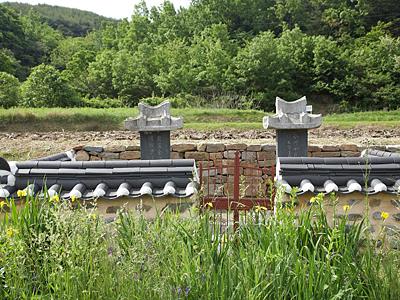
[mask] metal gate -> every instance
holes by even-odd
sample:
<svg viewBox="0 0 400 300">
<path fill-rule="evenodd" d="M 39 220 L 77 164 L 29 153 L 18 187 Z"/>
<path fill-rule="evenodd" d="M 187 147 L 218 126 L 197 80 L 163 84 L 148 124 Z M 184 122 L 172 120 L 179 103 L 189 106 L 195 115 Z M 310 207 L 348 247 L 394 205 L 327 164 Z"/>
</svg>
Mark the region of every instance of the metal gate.
<svg viewBox="0 0 400 300">
<path fill-rule="evenodd" d="M 275 194 L 274 182 L 275 172 L 275 165 L 268 165 L 268 161 L 255 161 L 253 162 L 241 161 L 240 152 L 236 151 L 233 161 L 227 160 L 214 160 L 209 158 L 208 161 L 199 163 L 201 192 L 201 209 L 207 208 L 222 211 L 233 212 L 233 224 L 236 231 L 242 215 L 245 222 L 247 217 L 247 212 L 254 210 L 258 211 L 269 210 L 273 209 L 273 201 Z"/>
</svg>

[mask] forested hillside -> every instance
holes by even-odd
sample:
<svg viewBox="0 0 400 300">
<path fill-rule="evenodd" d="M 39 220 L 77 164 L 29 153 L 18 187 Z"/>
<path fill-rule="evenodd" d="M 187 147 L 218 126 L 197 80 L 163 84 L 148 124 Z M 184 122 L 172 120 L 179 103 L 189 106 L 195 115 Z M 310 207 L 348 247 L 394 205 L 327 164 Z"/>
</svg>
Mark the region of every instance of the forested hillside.
<svg viewBox="0 0 400 300">
<path fill-rule="evenodd" d="M 51 27 L 35 13 L 20 15 L 0 4 L 0 72 L 0 83 L 18 96 L 14 102 L 3 102 L 3 106 L 21 105 L 28 106 L 70 106 L 83 105 L 97 107 L 126 105 L 134 106 L 142 99 L 155 103 L 162 97 L 169 97 L 175 106 L 204 106 L 273 109 L 275 95 L 291 100 L 306 94 L 315 103 L 321 102 L 333 104 L 341 110 L 397 109 L 400 105 L 400 7 L 397 0 L 301 0 L 194 0 L 189 8 L 178 10 L 167 0 L 162 6 L 149 8 L 143 2 L 134 8 L 131 20 L 105 24 L 83 37 L 67 37 Z M 22 82 L 20 89 L 13 89 L 14 75 Z"/>
<path fill-rule="evenodd" d="M 92 12 L 84 11 L 77 9 L 48 5 L 44 4 L 32 5 L 24 3 L 12 2 L 6 2 L 3 4 L 13 9 L 17 12 L 23 15 L 29 15 L 33 9 L 41 18 L 44 21 L 53 28 L 62 32 L 66 36 L 84 36 L 89 33 L 89 32 L 100 28 L 102 22 L 118 22 L 115 20 L 98 15 Z"/>
</svg>

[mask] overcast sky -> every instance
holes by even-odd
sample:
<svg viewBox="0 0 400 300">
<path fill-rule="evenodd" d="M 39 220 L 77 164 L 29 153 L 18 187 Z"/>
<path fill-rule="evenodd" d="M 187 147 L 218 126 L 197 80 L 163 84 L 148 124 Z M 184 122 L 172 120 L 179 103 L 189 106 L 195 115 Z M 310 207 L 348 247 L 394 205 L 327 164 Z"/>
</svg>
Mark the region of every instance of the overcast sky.
<svg viewBox="0 0 400 300">
<path fill-rule="evenodd" d="M 104 16 L 115 18 L 127 18 L 131 16 L 133 11 L 134 5 L 140 1 L 138 0 L 38 0 L 40 1 L 32 0 L 17 0 L 14 2 L 20 2 L 32 4 L 45 3 L 45 4 L 76 8 L 84 10 L 91 11 Z M 190 0 L 170 0 L 175 6 L 177 9 L 181 6 L 186 7 L 190 4 Z M 162 0 L 146 0 L 146 2 L 149 7 L 153 6 L 157 6 L 164 2 Z M 6 2 L 6 0 L 0 0 L 0 2 Z M 12 2 L 14 0 L 8 0 L 8 1 Z"/>
</svg>

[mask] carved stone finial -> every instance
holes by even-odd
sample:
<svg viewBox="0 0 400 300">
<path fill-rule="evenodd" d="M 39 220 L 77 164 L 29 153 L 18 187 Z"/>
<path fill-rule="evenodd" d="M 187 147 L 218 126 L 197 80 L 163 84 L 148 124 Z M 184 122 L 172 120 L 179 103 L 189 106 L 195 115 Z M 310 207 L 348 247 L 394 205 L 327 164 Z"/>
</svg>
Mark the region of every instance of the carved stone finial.
<svg viewBox="0 0 400 300">
<path fill-rule="evenodd" d="M 321 114 L 312 114 L 312 106 L 307 105 L 306 97 L 305 96 L 293 102 L 288 102 L 278 97 L 276 99 L 276 114 L 272 116 L 266 116 L 263 120 L 263 126 L 267 129 L 276 129 L 277 148 L 276 152 L 278 157 L 303 157 L 307 156 L 308 150 L 308 129 L 316 128 L 320 126 L 322 122 Z"/>
<path fill-rule="evenodd" d="M 316 128 L 320 127 L 322 122 L 322 118 L 321 114 L 312 114 L 312 106 L 307 105 L 306 97 L 305 96 L 295 101 L 289 102 L 282 99 L 278 97 L 276 99 L 276 114 L 273 116 L 268 116 L 264 117 L 263 122 L 264 128 L 269 129 L 307 129 Z"/>
<path fill-rule="evenodd" d="M 142 132 L 145 131 L 169 131 L 178 129 L 183 127 L 183 119 L 180 117 L 176 118 L 171 116 L 170 111 L 171 105 L 169 101 L 165 101 L 160 104 L 154 107 L 140 102 L 138 106 L 139 110 L 139 116 L 135 118 L 129 118 L 125 120 L 125 128 L 129 130 Z"/>
</svg>

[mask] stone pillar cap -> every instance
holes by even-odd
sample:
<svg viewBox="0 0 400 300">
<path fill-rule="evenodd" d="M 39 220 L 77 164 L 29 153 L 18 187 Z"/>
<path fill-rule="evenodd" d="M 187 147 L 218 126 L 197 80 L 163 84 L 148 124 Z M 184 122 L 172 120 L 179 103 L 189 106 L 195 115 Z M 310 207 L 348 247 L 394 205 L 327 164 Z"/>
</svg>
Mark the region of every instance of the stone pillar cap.
<svg viewBox="0 0 400 300">
<path fill-rule="evenodd" d="M 165 101 L 160 104 L 156 106 L 150 106 L 144 103 L 138 103 L 139 112 L 139 116 L 135 118 L 129 118 L 124 121 L 125 129 L 133 131 L 170 131 L 178 129 L 183 127 L 183 117 L 172 117 L 170 113 L 170 109 L 171 105 L 169 101 Z"/>
<path fill-rule="evenodd" d="M 307 105 L 307 101 L 305 96 L 295 101 L 289 102 L 282 99 L 276 96 L 276 114 L 272 116 L 267 116 L 263 118 L 263 127 L 266 129 L 307 129 L 316 128 L 320 127 L 322 122 L 322 118 L 321 114 L 312 114 L 312 106 Z"/>
</svg>

